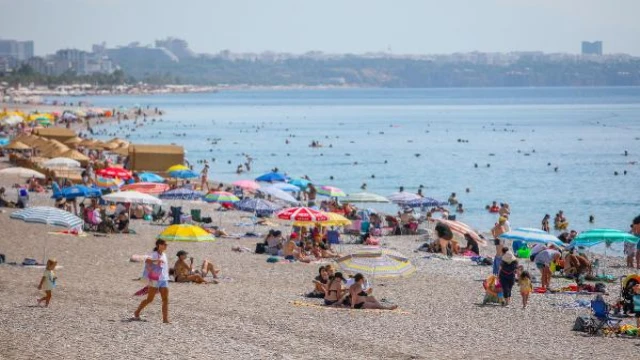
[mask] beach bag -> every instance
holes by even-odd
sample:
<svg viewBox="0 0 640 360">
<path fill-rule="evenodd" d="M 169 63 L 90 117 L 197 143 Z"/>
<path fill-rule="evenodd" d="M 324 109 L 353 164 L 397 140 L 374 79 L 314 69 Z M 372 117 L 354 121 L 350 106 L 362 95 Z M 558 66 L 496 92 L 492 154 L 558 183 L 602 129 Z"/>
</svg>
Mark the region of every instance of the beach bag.
<svg viewBox="0 0 640 360">
<path fill-rule="evenodd" d="M 585 315 L 581 316 L 578 316 L 575 321 L 574 325 L 572 329 L 573 331 L 586 332 L 588 328 L 592 326 L 592 321 L 590 317 Z"/>
<path fill-rule="evenodd" d="M 147 278 L 152 281 L 158 281 L 160 278 L 160 272 L 154 271 L 153 266 L 148 266 L 147 269 Z"/>
<path fill-rule="evenodd" d="M 256 247 L 255 252 L 257 254 L 265 254 L 267 249 L 267 248 L 266 244 L 262 243 L 256 243 Z"/>
</svg>

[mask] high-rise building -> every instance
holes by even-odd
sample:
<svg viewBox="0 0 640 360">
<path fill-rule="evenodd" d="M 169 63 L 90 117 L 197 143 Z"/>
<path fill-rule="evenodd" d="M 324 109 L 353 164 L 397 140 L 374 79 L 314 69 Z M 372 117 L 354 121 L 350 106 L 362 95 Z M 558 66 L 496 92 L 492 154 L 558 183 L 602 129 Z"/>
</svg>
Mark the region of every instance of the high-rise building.
<svg viewBox="0 0 640 360">
<path fill-rule="evenodd" d="M 602 41 L 596 41 L 592 42 L 584 41 L 583 40 L 581 49 L 582 55 L 602 55 L 603 53 Z"/>
<path fill-rule="evenodd" d="M 24 41 L 10 40 L 0 39 L 0 57 L 10 57 L 15 59 L 19 61 L 24 61 L 34 56 L 34 41 Z"/>
<path fill-rule="evenodd" d="M 154 45 L 158 48 L 164 48 L 168 50 L 180 59 L 191 58 L 196 57 L 196 55 L 189 47 L 187 41 L 180 39 L 169 37 L 164 40 L 156 40 Z"/>
</svg>

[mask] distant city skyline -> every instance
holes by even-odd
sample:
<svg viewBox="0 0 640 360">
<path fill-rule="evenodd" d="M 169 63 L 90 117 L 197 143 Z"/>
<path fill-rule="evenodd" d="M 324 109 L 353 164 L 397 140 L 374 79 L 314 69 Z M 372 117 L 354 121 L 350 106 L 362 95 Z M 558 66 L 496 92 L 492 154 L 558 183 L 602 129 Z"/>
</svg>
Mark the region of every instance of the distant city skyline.
<svg viewBox="0 0 640 360">
<path fill-rule="evenodd" d="M 515 0 L 452 0 L 446 3 L 433 0 L 406 0 L 399 2 L 384 0 L 363 0 L 310 2 L 293 0 L 238 0 L 233 2 L 214 0 L 191 0 L 187 6 L 182 2 L 163 0 L 30 0 L 24 1 L 0 0 L 0 8 L 8 10 L 0 25 L 2 39 L 34 40 L 36 55 L 53 54 L 57 49 L 74 48 L 90 51 L 92 45 L 106 41 L 110 48 L 135 41 L 152 46 L 157 40 L 172 36 L 188 41 L 191 49 L 197 53 L 217 53 L 223 50 L 235 52 L 287 52 L 299 54 L 311 51 L 342 53 L 388 52 L 395 54 L 443 54 L 474 51 L 487 52 L 536 51 L 580 54 L 582 41 L 603 41 L 605 54 L 624 53 L 640 56 L 640 23 L 636 19 L 640 9 L 640 0 L 622 0 L 606 2 L 598 0 L 539 0 L 535 1 Z"/>
</svg>

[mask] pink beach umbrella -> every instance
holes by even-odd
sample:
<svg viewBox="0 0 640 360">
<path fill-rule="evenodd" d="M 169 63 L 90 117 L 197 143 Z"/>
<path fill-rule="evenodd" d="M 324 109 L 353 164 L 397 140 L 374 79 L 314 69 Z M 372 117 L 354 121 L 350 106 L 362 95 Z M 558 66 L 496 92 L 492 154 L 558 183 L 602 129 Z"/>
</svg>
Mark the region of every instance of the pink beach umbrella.
<svg viewBox="0 0 640 360">
<path fill-rule="evenodd" d="M 276 214 L 277 218 L 284 220 L 297 221 L 313 222 L 322 221 L 328 221 L 328 216 L 322 212 L 305 207 L 291 207 L 293 208 L 288 208 L 281 211 Z"/>
<path fill-rule="evenodd" d="M 233 181 L 232 185 L 239 187 L 245 190 L 252 191 L 254 191 L 261 187 L 260 186 L 256 181 L 252 180 L 239 180 L 234 182 Z"/>
</svg>

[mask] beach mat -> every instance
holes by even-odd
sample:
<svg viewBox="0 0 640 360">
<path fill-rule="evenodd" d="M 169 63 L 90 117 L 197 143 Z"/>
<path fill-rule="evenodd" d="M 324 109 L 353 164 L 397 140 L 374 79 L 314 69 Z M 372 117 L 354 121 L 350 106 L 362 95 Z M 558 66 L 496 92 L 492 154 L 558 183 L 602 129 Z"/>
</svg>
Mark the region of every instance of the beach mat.
<svg viewBox="0 0 640 360">
<path fill-rule="evenodd" d="M 292 305 L 296 307 L 306 307 L 319 309 L 332 310 L 338 310 L 354 312 L 359 313 L 392 313 L 405 315 L 409 315 L 411 312 L 404 311 L 399 308 L 392 310 L 367 309 L 353 309 L 345 307 L 340 307 L 328 306 L 319 304 L 304 302 L 305 301 L 293 300 Z"/>
</svg>

